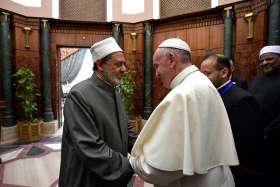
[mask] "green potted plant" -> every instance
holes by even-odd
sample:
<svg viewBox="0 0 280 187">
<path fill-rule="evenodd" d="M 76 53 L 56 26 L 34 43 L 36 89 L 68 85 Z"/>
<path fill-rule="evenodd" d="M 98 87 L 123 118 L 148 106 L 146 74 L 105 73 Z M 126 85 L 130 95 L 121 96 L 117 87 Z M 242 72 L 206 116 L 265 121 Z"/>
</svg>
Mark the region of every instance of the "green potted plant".
<svg viewBox="0 0 280 187">
<path fill-rule="evenodd" d="M 135 132 L 138 133 L 139 133 L 141 129 L 142 119 L 140 116 L 136 117 L 135 115 L 134 117 L 134 111 L 133 96 L 135 89 L 135 83 L 133 78 L 135 71 L 134 71 L 129 70 L 125 72 L 121 82 L 117 87 L 117 89 L 121 95 L 122 100 L 125 106 L 130 122 L 134 128 Z"/>
<path fill-rule="evenodd" d="M 41 129 L 42 121 L 34 117 L 34 112 L 38 111 L 37 97 L 41 95 L 40 94 L 38 90 L 36 88 L 34 81 L 34 76 L 33 72 L 29 69 L 25 67 L 22 67 L 18 69 L 14 75 L 15 79 L 16 97 L 20 105 L 20 109 L 21 109 L 24 115 L 22 121 L 18 122 L 19 134 L 19 138 L 21 141 L 28 142 L 40 140 L 41 136 Z"/>
<path fill-rule="evenodd" d="M 135 85 L 135 83 L 133 79 L 133 71 L 129 70 L 124 73 L 124 74 L 120 84 L 117 86 L 117 90 L 118 90 L 121 96 L 122 100 L 124 104 L 128 115 L 130 119 L 133 117 L 133 113 L 134 107 L 132 97 L 134 93 Z"/>
</svg>

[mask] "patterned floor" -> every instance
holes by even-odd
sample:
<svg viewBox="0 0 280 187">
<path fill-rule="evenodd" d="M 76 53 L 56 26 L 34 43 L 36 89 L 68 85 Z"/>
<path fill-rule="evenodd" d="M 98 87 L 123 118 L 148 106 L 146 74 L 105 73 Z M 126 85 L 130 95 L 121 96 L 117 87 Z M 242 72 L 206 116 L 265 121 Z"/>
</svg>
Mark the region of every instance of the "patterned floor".
<svg viewBox="0 0 280 187">
<path fill-rule="evenodd" d="M 53 187 L 57 186 L 59 172 L 60 160 L 61 138 L 62 131 L 60 128 L 57 133 L 52 137 L 45 138 L 40 142 L 28 144 L 24 144 L 2 145 L 0 147 L 0 157 L 2 162 L 0 166 L 0 187 L 27 187 L 25 186 L 33 187 Z"/>
<path fill-rule="evenodd" d="M 0 187 L 57 187 L 59 173 L 60 159 L 61 141 L 62 129 L 59 129 L 57 133 L 54 136 L 45 138 L 39 142 L 28 144 L 21 144 L 19 143 L 11 145 L 0 145 L 0 157 L 2 162 L 0 165 Z M 153 185 L 144 182 L 138 177 L 134 177 L 134 181 L 131 181 L 128 187 L 153 187 Z"/>
</svg>

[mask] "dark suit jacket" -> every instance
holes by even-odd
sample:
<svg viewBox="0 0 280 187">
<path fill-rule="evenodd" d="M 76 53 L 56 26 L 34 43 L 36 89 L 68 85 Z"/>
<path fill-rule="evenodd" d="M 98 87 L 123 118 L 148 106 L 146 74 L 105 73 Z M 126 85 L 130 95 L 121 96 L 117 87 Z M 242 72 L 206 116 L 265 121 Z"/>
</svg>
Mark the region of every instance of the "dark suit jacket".
<svg viewBox="0 0 280 187">
<path fill-rule="evenodd" d="M 240 163 L 240 166 L 252 170 L 258 171 L 260 170 L 257 166 L 257 160 L 258 152 L 261 151 L 261 145 L 263 136 L 262 125 L 260 117 L 260 108 L 258 103 L 254 97 L 247 91 L 235 85 L 234 85 L 221 97 L 224 103 L 228 114 L 231 125 L 236 147 Z"/>
</svg>

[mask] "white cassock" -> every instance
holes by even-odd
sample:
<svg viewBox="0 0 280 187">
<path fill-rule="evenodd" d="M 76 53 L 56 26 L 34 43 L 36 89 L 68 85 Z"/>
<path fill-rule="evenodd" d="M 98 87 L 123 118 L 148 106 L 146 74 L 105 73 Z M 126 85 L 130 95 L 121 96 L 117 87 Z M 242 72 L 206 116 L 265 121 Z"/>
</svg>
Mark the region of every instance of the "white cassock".
<svg viewBox="0 0 280 187">
<path fill-rule="evenodd" d="M 132 150 L 130 162 L 135 172 L 146 181 L 157 186 L 180 187 L 230 187 L 234 186 L 234 181 L 229 166 L 239 164 L 229 120 L 222 100 L 216 89 L 208 79 L 193 65 L 180 72 L 172 81 L 171 86 L 172 90 L 168 94 L 152 113 L 138 137 Z"/>
</svg>

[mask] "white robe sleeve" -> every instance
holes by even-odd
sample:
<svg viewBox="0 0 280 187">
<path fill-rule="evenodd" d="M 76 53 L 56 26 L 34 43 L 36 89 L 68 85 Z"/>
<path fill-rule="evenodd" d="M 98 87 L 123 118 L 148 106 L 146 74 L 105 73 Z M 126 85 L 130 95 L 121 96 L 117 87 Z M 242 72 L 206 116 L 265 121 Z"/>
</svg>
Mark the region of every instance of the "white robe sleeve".
<svg viewBox="0 0 280 187">
<path fill-rule="evenodd" d="M 134 157 L 130 156 L 129 160 L 132 167 L 137 174 L 145 181 L 153 184 L 160 185 L 167 185 L 179 179 L 184 177 L 183 172 L 181 171 L 167 171 L 159 170 L 153 167 L 146 163 L 143 155 L 139 156 L 141 157 Z"/>
</svg>

